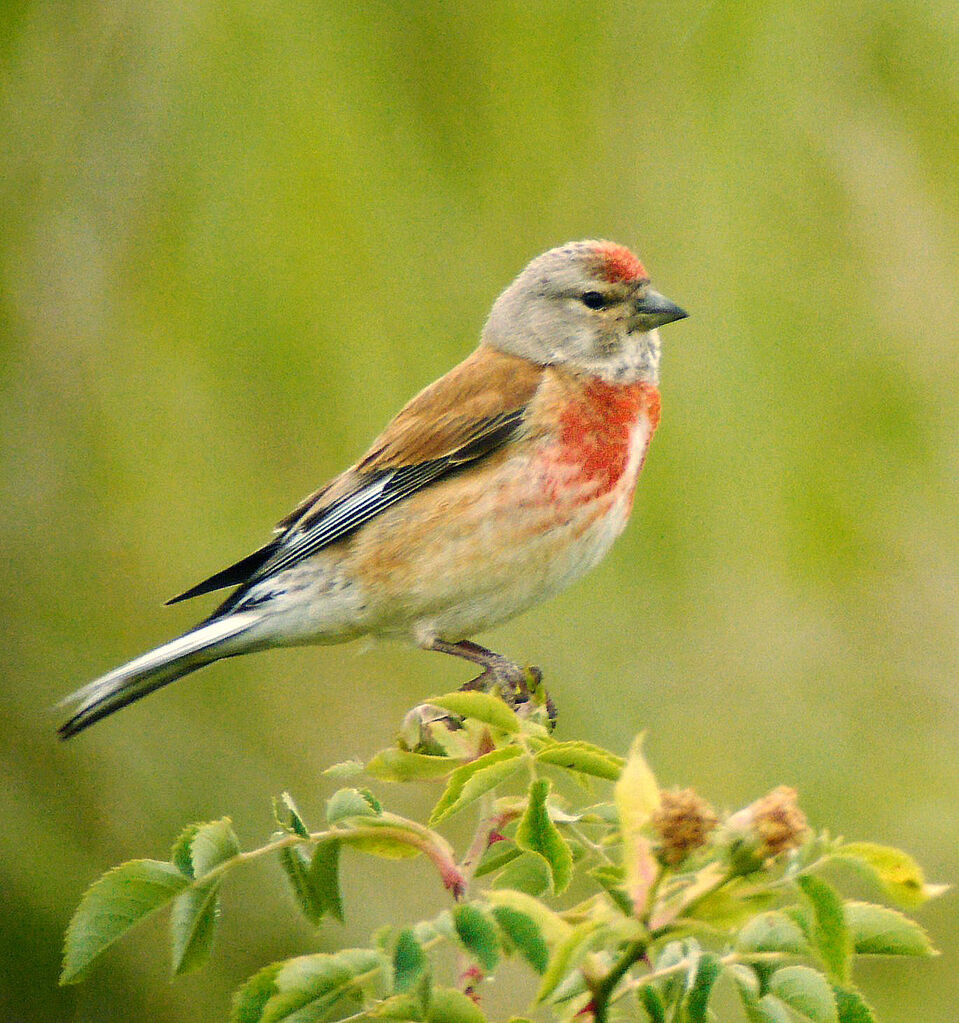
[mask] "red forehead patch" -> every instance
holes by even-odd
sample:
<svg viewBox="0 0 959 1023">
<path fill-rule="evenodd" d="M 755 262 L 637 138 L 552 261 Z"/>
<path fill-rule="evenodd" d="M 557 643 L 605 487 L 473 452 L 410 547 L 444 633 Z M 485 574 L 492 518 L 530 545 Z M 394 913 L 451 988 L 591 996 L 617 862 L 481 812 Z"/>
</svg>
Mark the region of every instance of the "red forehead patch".
<svg viewBox="0 0 959 1023">
<path fill-rule="evenodd" d="M 640 261 L 630 250 L 623 246 L 610 243 L 600 247 L 599 251 L 604 260 L 605 277 L 611 282 L 626 282 L 639 279 L 648 281 L 648 275 L 646 269 Z"/>
</svg>

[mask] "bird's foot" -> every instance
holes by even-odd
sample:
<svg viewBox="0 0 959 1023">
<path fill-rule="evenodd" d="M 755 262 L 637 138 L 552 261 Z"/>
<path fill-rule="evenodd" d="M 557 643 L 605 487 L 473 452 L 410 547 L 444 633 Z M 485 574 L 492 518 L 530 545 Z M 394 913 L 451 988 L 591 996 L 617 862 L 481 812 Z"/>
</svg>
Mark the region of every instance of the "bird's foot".
<svg viewBox="0 0 959 1023">
<path fill-rule="evenodd" d="M 479 691 L 496 695 L 514 710 L 526 718 L 535 710 L 545 711 L 545 723 L 551 730 L 556 724 L 556 709 L 546 690 L 542 686 L 542 671 L 536 666 L 521 666 L 503 656 L 467 640 L 451 643 L 436 639 L 431 643 L 431 649 L 463 658 L 481 666 L 483 670 L 480 674 L 460 687 L 461 691 Z"/>
<path fill-rule="evenodd" d="M 521 712 L 523 717 L 537 704 L 544 706 L 550 729 L 556 726 L 556 708 L 545 688 L 541 688 L 543 675 L 541 669 L 534 665 L 522 666 L 498 655 L 487 666 L 481 674 L 461 686 L 461 691 L 480 691 L 496 695 L 515 711 Z"/>
</svg>

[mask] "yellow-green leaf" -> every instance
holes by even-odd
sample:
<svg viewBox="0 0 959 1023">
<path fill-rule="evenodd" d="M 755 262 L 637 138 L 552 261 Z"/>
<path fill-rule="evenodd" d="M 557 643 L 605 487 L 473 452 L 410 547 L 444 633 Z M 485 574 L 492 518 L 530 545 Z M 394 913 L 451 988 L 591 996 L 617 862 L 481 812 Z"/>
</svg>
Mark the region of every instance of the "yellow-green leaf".
<svg viewBox="0 0 959 1023">
<path fill-rule="evenodd" d="M 462 809 L 512 776 L 521 766 L 522 751 L 518 747 L 508 746 L 490 752 L 455 769 L 450 776 L 446 788 L 433 810 L 429 823 L 433 826 L 452 814 Z"/>
<path fill-rule="evenodd" d="M 501 699 L 490 694 L 478 691 L 461 690 L 442 696 L 429 698 L 426 702 L 431 705 L 438 706 L 466 718 L 471 718 L 485 723 L 510 734 L 516 734 L 520 731 L 521 723 L 514 711 Z"/>
<path fill-rule="evenodd" d="M 642 916 L 647 909 L 648 892 L 659 871 L 659 865 L 652 851 L 651 844 L 641 831 L 660 804 L 660 794 L 657 782 L 642 753 L 643 736 L 639 736 L 634 742 L 628 758 L 615 787 L 614 796 L 620 822 L 623 845 L 623 861 L 626 878 L 625 887 L 637 916 Z"/>
<path fill-rule="evenodd" d="M 935 885 L 926 883 L 922 870 L 913 858 L 899 849 L 867 842 L 856 842 L 843 844 L 829 857 L 846 863 L 877 884 L 892 901 L 905 908 L 914 908 L 947 890 L 948 885 Z"/>
</svg>

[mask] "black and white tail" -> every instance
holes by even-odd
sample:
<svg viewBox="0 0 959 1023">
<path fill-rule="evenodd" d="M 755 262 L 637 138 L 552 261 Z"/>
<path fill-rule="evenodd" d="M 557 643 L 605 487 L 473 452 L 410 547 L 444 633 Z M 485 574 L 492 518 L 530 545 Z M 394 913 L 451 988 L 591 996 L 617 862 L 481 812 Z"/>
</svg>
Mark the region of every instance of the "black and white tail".
<svg viewBox="0 0 959 1023">
<path fill-rule="evenodd" d="M 94 723 L 163 686 L 218 659 L 255 648 L 252 643 L 234 643 L 263 618 L 255 613 L 238 613 L 208 622 L 112 671 L 68 696 L 59 706 L 76 705 L 74 715 L 57 730 L 62 739 L 70 738 Z"/>
</svg>

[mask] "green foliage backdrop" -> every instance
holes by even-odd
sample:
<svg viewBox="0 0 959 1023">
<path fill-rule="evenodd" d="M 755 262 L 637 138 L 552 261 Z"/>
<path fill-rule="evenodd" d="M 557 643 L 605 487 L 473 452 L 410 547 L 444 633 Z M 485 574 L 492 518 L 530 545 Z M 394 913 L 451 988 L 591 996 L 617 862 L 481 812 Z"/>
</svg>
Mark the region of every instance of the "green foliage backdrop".
<svg viewBox="0 0 959 1023">
<path fill-rule="evenodd" d="M 693 314 L 664 333 L 663 420 L 640 485 L 633 524 L 605 564 L 576 589 L 485 638 L 508 653 L 542 664 L 561 712 L 560 731 L 622 750 L 643 726 L 661 782 L 691 784 L 731 807 L 780 782 L 798 786 L 809 818 L 911 850 L 935 880 L 958 880 L 959 628 L 958 190 L 959 14 L 948 0 L 701 3 L 89 4 L 9 1 L 0 8 L 0 443 L 2 503 L 0 714 L 0 1015 L 31 1021 L 219 1018 L 235 985 L 267 959 L 364 941 L 375 923 L 424 916 L 410 901 L 434 897 L 426 867 L 417 890 L 385 865 L 353 867 L 346 927 L 294 928 L 256 898 L 271 874 L 240 879 L 211 969 L 171 984 L 148 925 L 78 989 L 56 990 L 62 930 L 83 889 L 107 867 L 134 856 L 163 855 L 184 820 L 234 816 L 288 787 L 308 813 L 330 793 L 322 766 L 388 744 L 404 708 L 467 677 L 444 659 L 395 647 L 284 651 L 217 665 L 60 747 L 49 706 L 70 689 L 190 624 L 201 609 L 158 603 L 257 544 L 291 504 L 354 457 L 403 401 L 470 350 L 493 297 L 533 254 L 574 237 L 607 236 L 638 249 L 660 288 Z M 883 1020 L 951 1020 L 959 995 L 959 929 L 949 895 L 921 915 L 945 956 L 888 974 L 876 963 L 866 985 Z"/>
</svg>

